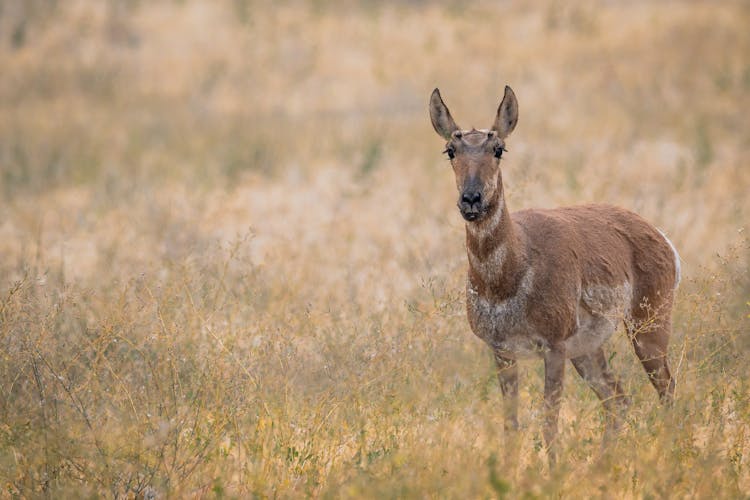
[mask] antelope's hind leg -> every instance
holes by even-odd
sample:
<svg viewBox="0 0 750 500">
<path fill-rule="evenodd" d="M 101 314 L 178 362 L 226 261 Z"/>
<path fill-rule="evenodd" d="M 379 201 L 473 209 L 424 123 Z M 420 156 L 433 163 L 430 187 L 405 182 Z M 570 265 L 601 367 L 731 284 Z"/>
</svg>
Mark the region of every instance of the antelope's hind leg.
<svg viewBox="0 0 750 500">
<path fill-rule="evenodd" d="M 642 364 L 651 382 L 658 392 L 660 400 L 670 406 L 674 399 L 675 383 L 668 366 L 667 351 L 672 328 L 671 315 L 671 296 L 670 300 L 666 301 L 654 312 L 644 307 L 640 309 L 632 324 L 627 325 L 628 332 L 636 353 Z"/>
<path fill-rule="evenodd" d="M 600 347 L 592 353 L 571 359 L 572 363 L 579 374 L 593 390 L 601 401 L 607 413 L 606 427 L 604 435 L 603 444 L 609 443 L 619 432 L 629 405 L 629 400 L 608 365 L 603 348 Z"/>
</svg>

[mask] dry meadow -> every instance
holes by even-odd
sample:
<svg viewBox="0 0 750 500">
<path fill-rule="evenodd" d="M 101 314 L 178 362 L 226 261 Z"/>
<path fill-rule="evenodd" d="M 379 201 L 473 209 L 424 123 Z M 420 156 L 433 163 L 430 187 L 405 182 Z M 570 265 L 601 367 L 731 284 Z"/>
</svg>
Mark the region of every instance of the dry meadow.
<svg viewBox="0 0 750 500">
<path fill-rule="evenodd" d="M 0 0 L 0 497 L 461 498 L 739 498 L 750 492 L 750 242 L 750 5 L 746 2 L 468 2 L 280 1 Z M 561 419 L 561 466 L 549 471 L 541 438 L 542 362 L 521 362 L 521 429 L 517 437 L 503 435 L 500 395 L 489 350 L 468 329 L 463 302 L 466 255 L 453 175 L 427 116 L 428 96 L 437 85 L 463 128 L 490 126 L 506 83 L 515 88 L 521 116 L 502 163 L 510 209 L 604 202 L 636 210 L 667 233 L 682 255 L 683 280 L 676 304 L 670 361 L 677 378 L 676 405 L 663 409 L 622 332 L 609 342 L 608 353 L 634 403 L 619 441 L 600 453 L 604 417 L 594 394 L 568 369 Z"/>
</svg>

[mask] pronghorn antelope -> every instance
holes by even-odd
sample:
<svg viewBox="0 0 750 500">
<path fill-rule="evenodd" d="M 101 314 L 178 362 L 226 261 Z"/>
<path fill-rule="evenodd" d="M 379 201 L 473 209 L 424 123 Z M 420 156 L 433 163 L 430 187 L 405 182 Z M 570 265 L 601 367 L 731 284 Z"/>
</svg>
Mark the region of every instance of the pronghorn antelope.
<svg viewBox="0 0 750 500">
<path fill-rule="evenodd" d="M 430 118 L 437 133 L 448 141 L 445 150 L 452 164 L 459 194 L 458 207 L 465 221 L 469 267 L 466 288 L 467 314 L 472 331 L 493 349 L 504 401 L 505 429 L 517 429 L 518 377 L 516 358 L 543 357 L 545 370 L 544 390 L 545 414 L 543 432 L 551 465 L 556 462 L 556 434 L 566 359 L 570 359 L 576 370 L 602 401 L 608 415 L 605 442 L 616 432 L 630 403 L 608 365 L 602 345 L 623 321 L 636 353 L 663 403 L 672 402 L 674 385 L 666 357 L 671 327 L 671 315 L 674 293 L 680 279 L 679 255 L 666 236 L 635 213 L 609 205 L 587 205 L 545 210 L 532 209 L 510 213 L 506 205 L 499 162 L 505 149 L 505 140 L 518 123 L 518 103 L 512 90 L 507 86 L 491 129 L 461 130 L 455 122 L 436 88 L 430 98 Z"/>
</svg>

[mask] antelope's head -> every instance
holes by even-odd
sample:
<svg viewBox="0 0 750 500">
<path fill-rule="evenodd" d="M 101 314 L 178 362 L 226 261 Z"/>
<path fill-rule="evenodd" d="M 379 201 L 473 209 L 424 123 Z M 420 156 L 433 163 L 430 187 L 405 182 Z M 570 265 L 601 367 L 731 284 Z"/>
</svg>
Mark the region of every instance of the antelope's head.
<svg viewBox="0 0 750 500">
<path fill-rule="evenodd" d="M 502 185 L 499 166 L 500 159 L 505 149 L 505 139 L 516 127 L 518 116 L 518 106 L 516 98 L 511 88 L 506 85 L 504 96 L 498 108 L 494 124 L 490 129 L 475 130 L 461 130 L 454 121 L 437 88 L 433 92 L 430 99 L 430 115 L 433 127 L 439 135 L 448 141 L 444 152 L 448 155 L 455 173 L 459 196 L 457 205 L 464 219 L 468 221 L 479 221 L 489 212 L 502 196 Z"/>
</svg>

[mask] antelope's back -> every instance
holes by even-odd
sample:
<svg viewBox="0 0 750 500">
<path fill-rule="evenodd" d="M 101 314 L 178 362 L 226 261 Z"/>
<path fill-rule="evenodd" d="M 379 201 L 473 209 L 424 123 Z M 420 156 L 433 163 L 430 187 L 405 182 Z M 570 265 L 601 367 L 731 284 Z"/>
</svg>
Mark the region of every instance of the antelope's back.
<svg viewBox="0 0 750 500">
<path fill-rule="evenodd" d="M 549 262 L 546 272 L 564 275 L 574 275 L 582 287 L 594 285 L 619 286 L 626 282 L 632 287 L 634 301 L 639 301 L 645 297 L 652 301 L 662 296 L 670 298 L 679 278 L 679 258 L 675 249 L 663 233 L 638 215 L 630 211 L 610 205 L 582 205 L 546 210 L 525 210 L 513 213 L 511 217 L 524 233 L 531 253 L 530 259 Z M 535 255 L 544 255 L 545 259 L 535 259 Z"/>
</svg>

